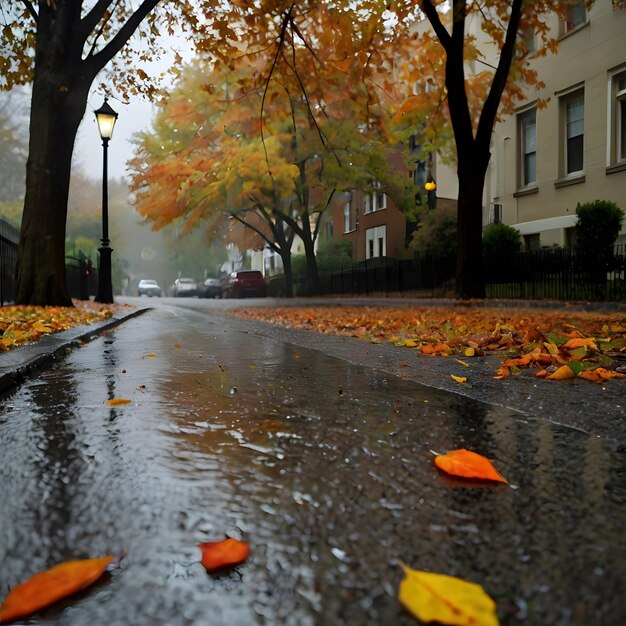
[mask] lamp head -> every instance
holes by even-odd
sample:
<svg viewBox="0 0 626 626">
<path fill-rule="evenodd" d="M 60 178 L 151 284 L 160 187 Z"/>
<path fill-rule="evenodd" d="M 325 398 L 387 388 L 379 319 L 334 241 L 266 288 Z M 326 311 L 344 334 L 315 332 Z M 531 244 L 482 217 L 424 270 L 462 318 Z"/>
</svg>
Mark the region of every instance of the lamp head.
<svg viewBox="0 0 626 626">
<path fill-rule="evenodd" d="M 108 103 L 106 96 L 104 102 L 99 109 L 94 112 L 96 117 L 100 135 L 103 140 L 107 140 L 112 137 L 113 131 L 118 115 L 118 113 L 114 111 Z"/>
</svg>

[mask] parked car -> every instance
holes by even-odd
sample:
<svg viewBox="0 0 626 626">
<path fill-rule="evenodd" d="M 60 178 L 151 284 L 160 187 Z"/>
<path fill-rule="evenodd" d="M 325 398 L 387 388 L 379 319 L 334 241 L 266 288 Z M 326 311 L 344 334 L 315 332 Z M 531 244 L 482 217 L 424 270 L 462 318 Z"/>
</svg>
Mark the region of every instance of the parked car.
<svg viewBox="0 0 626 626">
<path fill-rule="evenodd" d="M 198 292 L 197 284 L 196 281 L 190 278 L 179 278 L 174 281 L 172 288 L 172 295 L 175 297 L 185 297 L 196 296 Z"/>
<path fill-rule="evenodd" d="M 149 297 L 154 296 L 161 297 L 161 288 L 156 280 L 146 279 L 141 279 L 138 284 L 137 288 L 137 292 L 138 296 L 147 296 Z"/>
<path fill-rule="evenodd" d="M 199 295 L 206 298 L 219 298 L 222 294 L 222 285 L 220 279 L 212 277 L 207 277 L 204 281 L 203 285 L 200 291 Z"/>
<path fill-rule="evenodd" d="M 226 298 L 229 297 L 239 298 L 248 297 L 267 297 L 267 284 L 261 272 L 256 270 L 237 270 L 228 275 L 222 284 L 222 297 Z"/>
</svg>

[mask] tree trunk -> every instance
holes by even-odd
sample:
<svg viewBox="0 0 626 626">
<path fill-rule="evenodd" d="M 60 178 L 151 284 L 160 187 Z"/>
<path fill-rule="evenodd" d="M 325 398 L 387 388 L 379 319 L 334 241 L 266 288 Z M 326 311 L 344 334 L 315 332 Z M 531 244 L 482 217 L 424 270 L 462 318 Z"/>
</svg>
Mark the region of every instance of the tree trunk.
<svg viewBox="0 0 626 626">
<path fill-rule="evenodd" d="M 313 239 L 310 235 L 310 229 L 304 231 L 305 235 L 308 233 L 309 237 L 303 237 L 303 242 L 305 251 L 306 261 L 307 289 L 307 296 L 313 296 L 321 294 L 321 285 L 315 252 Z"/>
<path fill-rule="evenodd" d="M 72 306 L 66 282 L 65 263 L 65 245 L 67 205 L 73 148 L 77 131 L 85 110 L 90 81 L 80 75 L 80 56 L 69 50 L 69 45 L 56 21 L 72 22 L 74 16 L 69 3 L 64 3 L 65 11 L 41 11 L 37 35 L 36 57 L 30 119 L 29 155 L 26 176 L 26 189 L 18 255 L 18 280 L 16 300 L 18 304 Z"/>
<path fill-rule="evenodd" d="M 483 190 L 489 155 L 485 158 L 466 159 L 464 163 L 459 162 L 458 173 L 459 186 L 457 212 L 457 261 L 456 294 L 457 298 L 464 299 L 485 298 L 484 271 L 482 253 L 482 212 Z"/>
<path fill-rule="evenodd" d="M 280 255 L 282 260 L 285 283 L 285 292 L 284 296 L 289 298 L 293 298 L 293 278 L 292 263 L 291 250 L 289 249 L 285 251 L 281 251 Z"/>
</svg>

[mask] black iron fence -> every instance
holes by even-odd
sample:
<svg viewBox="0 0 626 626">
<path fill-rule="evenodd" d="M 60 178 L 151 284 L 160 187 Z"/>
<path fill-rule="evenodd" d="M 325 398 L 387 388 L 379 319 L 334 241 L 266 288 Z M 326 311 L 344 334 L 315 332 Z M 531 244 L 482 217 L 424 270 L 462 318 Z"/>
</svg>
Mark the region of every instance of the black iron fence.
<svg viewBox="0 0 626 626">
<path fill-rule="evenodd" d="M 597 255 L 594 259 L 582 258 L 569 250 L 557 248 L 497 257 L 488 257 L 483 259 L 487 298 L 510 299 L 544 299 L 594 301 L 626 301 L 626 247 L 617 247 L 610 258 L 602 260 Z M 454 297 L 455 289 L 456 259 L 452 257 L 435 257 L 428 255 L 418 256 L 412 259 L 402 260 L 379 258 L 320 274 L 322 293 L 330 295 L 381 295 L 413 297 Z"/>
<path fill-rule="evenodd" d="M 19 230 L 0 218 L 0 305 L 10 304 L 15 300 L 17 284 L 17 252 L 19 236 Z M 66 257 L 66 274 L 68 289 L 72 298 L 86 300 L 97 294 L 98 275 L 90 260 L 84 257 Z"/>
<path fill-rule="evenodd" d="M 0 305 L 14 301 L 16 287 L 17 259 L 17 249 L 19 237 L 19 230 L 4 219 L 0 218 Z"/>
</svg>

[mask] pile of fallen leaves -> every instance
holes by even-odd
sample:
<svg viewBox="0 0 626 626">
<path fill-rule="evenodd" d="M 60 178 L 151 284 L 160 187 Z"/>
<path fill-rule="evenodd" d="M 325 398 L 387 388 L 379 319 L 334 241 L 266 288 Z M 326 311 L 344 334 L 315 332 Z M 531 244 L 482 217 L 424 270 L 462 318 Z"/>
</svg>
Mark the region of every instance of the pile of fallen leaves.
<svg viewBox="0 0 626 626">
<path fill-rule="evenodd" d="M 111 318 L 116 305 L 105 305 L 88 301 L 80 301 L 76 300 L 73 307 L 13 306 L 6 306 L 0 307 L 0 350 L 6 351 L 26 343 L 35 342 L 44 335 L 69 329 L 77 326 L 96 323 Z"/>
<path fill-rule="evenodd" d="M 425 355 L 480 357 L 488 353 L 501 355 L 503 360 L 494 377 L 500 379 L 516 375 L 529 368 L 534 368 L 537 377 L 553 380 L 563 380 L 577 377 L 601 383 L 611 378 L 626 378 L 626 319 L 623 314 L 607 314 L 567 310 L 555 311 L 532 309 L 508 310 L 484 307 L 361 307 L 328 306 L 314 307 L 251 308 L 233 311 L 232 315 L 313 331 L 359 338 L 374 343 L 390 342 L 399 347 L 414 349 Z"/>
</svg>

